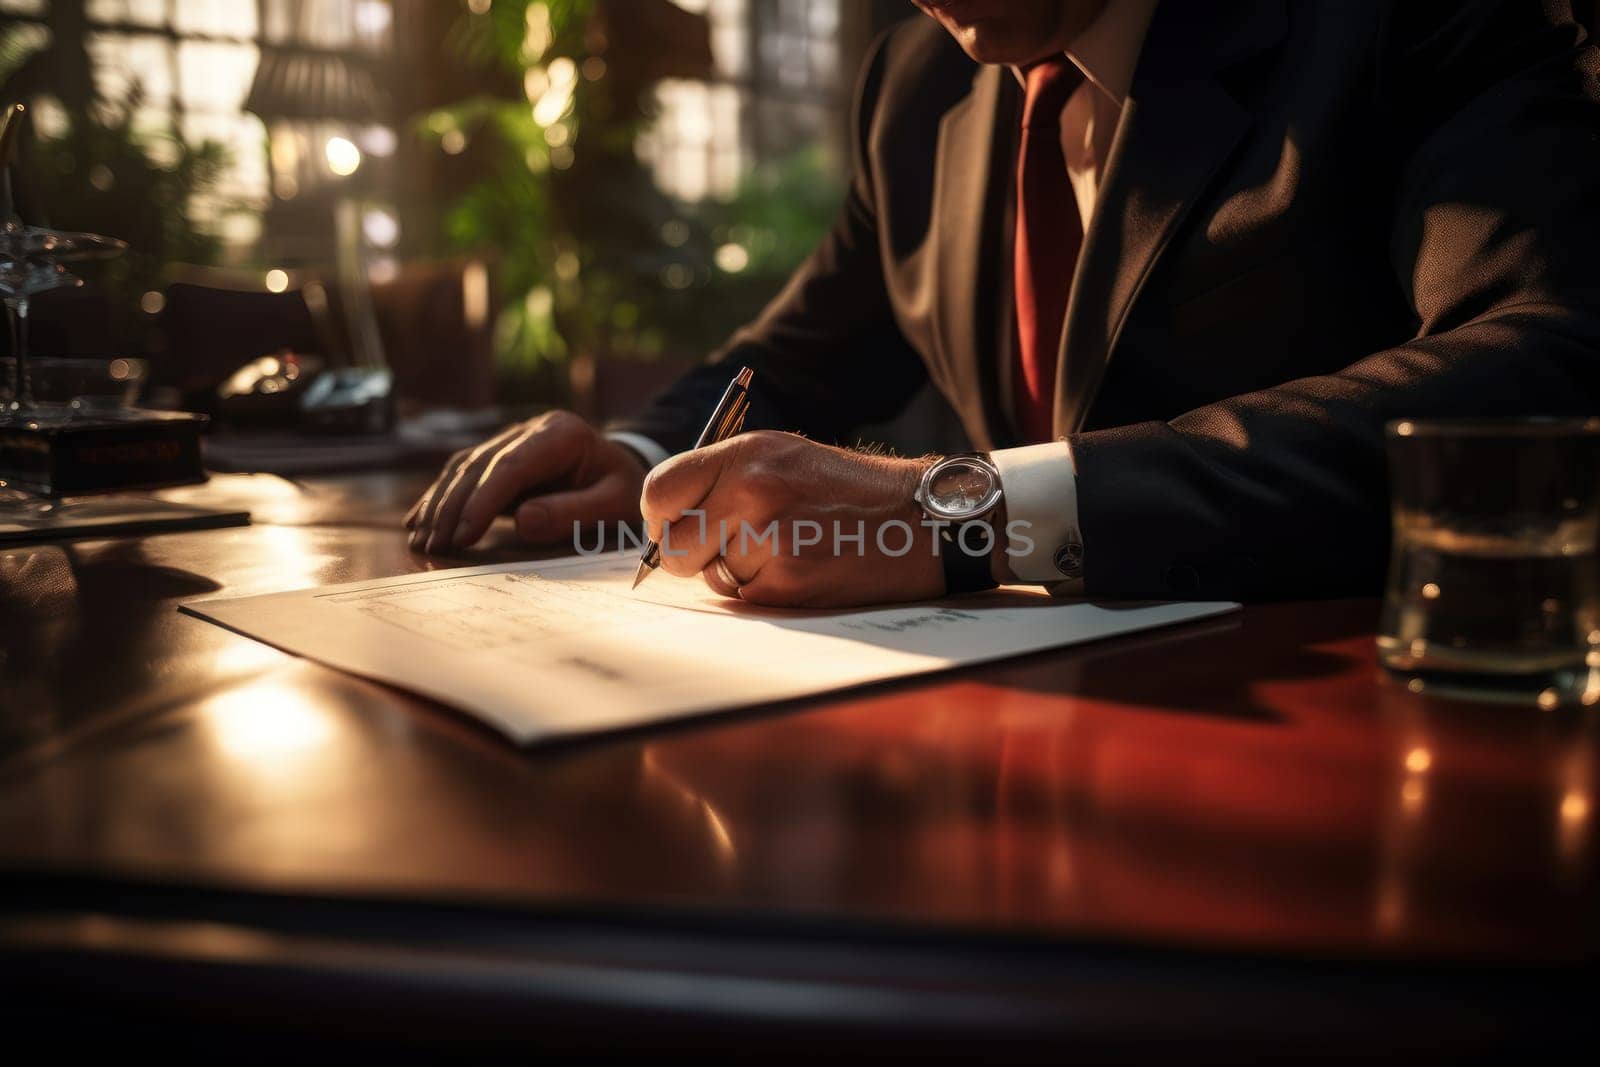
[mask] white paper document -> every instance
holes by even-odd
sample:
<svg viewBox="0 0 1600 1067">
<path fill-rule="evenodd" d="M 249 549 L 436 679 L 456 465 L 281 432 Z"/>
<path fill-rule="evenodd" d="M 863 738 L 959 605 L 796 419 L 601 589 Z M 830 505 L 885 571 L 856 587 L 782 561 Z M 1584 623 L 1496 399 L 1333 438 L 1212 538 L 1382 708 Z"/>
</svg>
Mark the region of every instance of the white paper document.
<svg viewBox="0 0 1600 1067">
<path fill-rule="evenodd" d="M 448 570 L 268 595 L 192 602 L 184 610 L 292 653 L 440 700 L 476 715 L 520 743 L 590 733 L 792 698 L 1088 641 L 1224 613 L 1239 605 L 1221 602 L 1108 605 L 1056 600 L 1023 586 L 923 604 L 852 611 L 799 611 L 756 607 L 716 596 L 699 579 L 683 580 L 662 572 L 630 591 L 638 554 L 619 553 Z"/>
</svg>

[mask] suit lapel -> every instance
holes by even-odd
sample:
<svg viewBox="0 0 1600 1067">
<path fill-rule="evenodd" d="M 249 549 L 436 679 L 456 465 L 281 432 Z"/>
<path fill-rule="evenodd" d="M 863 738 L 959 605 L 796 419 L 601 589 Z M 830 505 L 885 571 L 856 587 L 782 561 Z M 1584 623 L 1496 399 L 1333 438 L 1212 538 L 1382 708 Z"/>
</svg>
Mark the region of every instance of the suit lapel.
<svg viewBox="0 0 1600 1067">
<path fill-rule="evenodd" d="M 1194 204 L 1204 193 L 1250 127 L 1252 118 L 1222 86 L 1218 75 L 1229 66 L 1276 43 L 1284 29 L 1283 0 L 1243 0 L 1243 12 L 1225 13 L 1215 5 L 1163 4 L 1157 9 L 1101 182 L 1094 218 L 1084 241 L 1069 303 L 1058 370 L 1054 422 L 1058 436 L 1081 430 L 1124 325 L 1145 282 Z"/>
<path fill-rule="evenodd" d="M 974 76 L 972 92 L 945 115 L 940 125 L 936 158 L 934 228 L 931 245 L 936 284 L 931 314 L 934 334 L 957 397 L 977 397 L 981 408 L 981 425 L 968 419 L 969 433 L 991 437 L 1006 423 L 999 378 L 1001 362 L 990 349 L 1002 327 L 996 294 L 1003 280 L 998 270 L 1008 246 L 1003 232 L 1014 140 L 1015 82 L 1004 68 L 983 67 Z M 992 440 L 974 440 L 976 448 L 995 447 Z"/>
</svg>

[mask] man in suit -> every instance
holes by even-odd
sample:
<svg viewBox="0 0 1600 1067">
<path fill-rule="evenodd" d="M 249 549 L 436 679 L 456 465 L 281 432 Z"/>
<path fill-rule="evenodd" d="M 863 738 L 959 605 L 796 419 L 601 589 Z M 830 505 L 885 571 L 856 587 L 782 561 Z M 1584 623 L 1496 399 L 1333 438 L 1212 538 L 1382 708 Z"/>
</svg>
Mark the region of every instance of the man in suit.
<svg viewBox="0 0 1600 1067">
<path fill-rule="evenodd" d="M 1388 535 L 1383 426 L 1394 418 L 1590 413 L 1600 392 L 1600 57 L 1557 3 L 1489 0 L 917 0 L 924 14 L 878 41 L 857 92 L 853 177 L 838 225 L 761 317 L 639 415 L 600 433 L 567 414 L 547 415 L 456 457 L 408 517 L 418 549 L 471 545 L 514 500 L 518 530 L 532 542 L 568 541 L 577 522 L 645 517 L 653 535 L 688 510 L 698 521 L 674 524 L 666 569 L 758 603 L 883 603 L 1019 580 L 1098 597 L 1259 599 L 1373 592 L 1382 580 Z M 860 424 L 893 416 L 929 378 L 958 412 L 982 463 L 896 458 L 838 448 Z M 735 368 L 755 369 L 754 423 L 769 429 L 686 453 Z M 980 562 L 951 549 L 950 526 L 927 521 L 940 486 L 957 511 L 983 496 L 981 520 L 1026 534 L 996 537 Z M 718 525 L 764 529 L 779 520 L 777 545 L 717 537 Z M 871 532 L 900 522 L 912 529 L 908 552 L 891 551 Z M 868 533 L 861 542 L 796 535 L 797 523 Z"/>
</svg>

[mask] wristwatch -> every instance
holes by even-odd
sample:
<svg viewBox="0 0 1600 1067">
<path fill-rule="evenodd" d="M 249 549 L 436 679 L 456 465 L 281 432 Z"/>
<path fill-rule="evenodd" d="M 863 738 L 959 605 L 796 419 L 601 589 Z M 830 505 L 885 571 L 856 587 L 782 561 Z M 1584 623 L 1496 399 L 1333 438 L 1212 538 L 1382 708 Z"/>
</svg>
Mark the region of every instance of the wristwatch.
<svg viewBox="0 0 1600 1067">
<path fill-rule="evenodd" d="M 996 531 L 991 520 L 1003 501 L 1003 489 L 997 468 L 984 453 L 955 453 L 941 458 L 925 471 L 913 497 L 935 527 L 948 593 L 957 594 L 996 587 L 991 570 L 991 555 L 1003 531 Z"/>
</svg>

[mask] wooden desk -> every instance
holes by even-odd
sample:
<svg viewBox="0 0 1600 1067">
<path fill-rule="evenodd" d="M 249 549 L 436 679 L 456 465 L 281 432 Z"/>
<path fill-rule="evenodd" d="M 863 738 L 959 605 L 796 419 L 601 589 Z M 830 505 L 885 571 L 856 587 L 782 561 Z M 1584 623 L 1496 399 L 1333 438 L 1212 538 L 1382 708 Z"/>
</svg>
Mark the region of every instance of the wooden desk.
<svg viewBox="0 0 1600 1067">
<path fill-rule="evenodd" d="M 285 656 L 176 611 L 186 598 L 290 589 L 452 565 L 409 553 L 395 525 L 425 476 L 389 474 L 291 484 L 266 477 L 211 487 L 255 508 L 252 527 L 0 551 L 0 976 L 37 1011 L 88 994 L 144 1023 L 182 1016 L 269 1027 L 291 1018 L 362 1037 L 527 1036 L 581 1047 L 596 1035 L 652 1043 L 713 1032 L 730 1043 L 784 1029 L 792 1041 L 917 1035 L 947 1050 L 1019 1036 L 1105 1050 L 1308 1047 L 1332 1055 L 1379 1032 L 1435 1051 L 1590 1024 L 1597 949 L 1597 717 L 1459 704 L 1417 695 L 1383 680 L 1373 660 L 1373 601 L 1257 606 L 1240 616 L 809 702 L 553 748 L 519 751 L 441 706 Z"/>
</svg>

